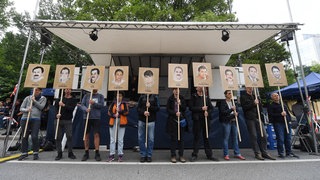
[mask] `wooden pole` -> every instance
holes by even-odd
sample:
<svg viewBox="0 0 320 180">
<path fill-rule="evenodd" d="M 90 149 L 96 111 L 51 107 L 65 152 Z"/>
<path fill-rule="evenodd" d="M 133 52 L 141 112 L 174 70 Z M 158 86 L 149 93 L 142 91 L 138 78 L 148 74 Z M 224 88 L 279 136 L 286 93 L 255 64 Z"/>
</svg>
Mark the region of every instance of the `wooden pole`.
<svg viewBox="0 0 320 180">
<path fill-rule="evenodd" d="M 57 140 L 58 129 L 60 120 L 60 116 L 59 118 L 57 118 L 56 128 L 55 135 L 55 140 Z M 63 97 L 63 93 L 64 89 L 62 89 L 61 93 L 60 102 L 62 102 Z M 61 107 L 59 104 L 58 114 L 62 113 L 61 112 Z"/>
<path fill-rule="evenodd" d="M 145 125 L 146 126 L 145 129 L 146 132 L 145 135 L 146 133 L 145 138 L 145 146 L 147 149 L 148 141 L 148 117 L 150 116 L 146 116 L 146 120 Z M 147 103 L 149 103 L 149 94 L 147 94 Z M 146 109 L 147 113 L 148 111 L 148 106 Z"/>
<path fill-rule="evenodd" d="M 263 131 L 262 126 L 260 113 L 259 104 L 255 105 L 257 106 L 257 110 L 259 123 L 261 136 L 261 137 L 265 136 L 263 134 Z M 255 97 L 256 99 L 254 100 L 258 100 L 257 95 L 257 91 L 255 87 L 254 88 Z"/>
<path fill-rule="evenodd" d="M 208 119 L 206 115 L 205 118 L 205 122 L 206 134 L 206 138 L 208 138 Z M 203 93 L 203 102 L 204 106 L 207 106 L 206 103 L 205 86 L 204 88 L 204 86 L 202 87 Z M 207 111 L 206 109 L 205 114 Z"/>
<path fill-rule="evenodd" d="M 25 139 L 26 135 L 26 131 L 27 133 L 29 118 L 30 120 L 31 111 L 29 111 L 28 114 L 26 121 L 24 132 L 23 138 L 24 137 Z M 29 109 L 32 109 L 33 103 L 32 97 L 33 98 L 35 94 L 35 89 L 37 88 L 33 88 L 33 92 L 31 97 L 31 101 L 30 104 Z"/>
<path fill-rule="evenodd" d="M 180 101 L 179 96 L 180 92 L 179 94 L 179 88 L 177 88 L 177 103 L 178 107 L 177 108 L 177 112 L 180 112 L 180 108 L 179 101 Z M 178 141 L 180 141 L 180 116 L 178 116 L 178 123 L 177 121 L 178 125 Z"/>
<path fill-rule="evenodd" d="M 119 117 L 120 116 L 118 107 L 119 101 L 119 90 L 117 90 L 117 94 L 116 105 L 116 114 L 118 114 L 118 115 L 115 119 L 114 125 L 115 125 L 114 129 L 115 127 L 115 142 L 117 142 L 118 127 L 118 123 Z M 121 109 L 121 106 L 120 107 Z"/>
<path fill-rule="evenodd" d="M 238 121 L 238 117 L 236 116 L 237 110 L 236 112 L 236 108 L 235 108 L 234 113 L 235 113 L 235 117 L 237 129 L 238 131 L 239 140 L 241 143 L 241 135 Z M 231 91 L 231 94 L 232 104 L 235 106 L 234 98 L 233 95 L 233 91 Z"/>
<path fill-rule="evenodd" d="M 281 104 L 282 110 L 283 111 L 284 111 L 284 107 L 281 93 L 280 88 L 280 86 L 278 86 L 279 96 Z M 289 133 L 288 124 L 287 123 L 287 119 L 285 115 L 284 117 L 285 125 L 287 133 L 288 135 Z"/>
<path fill-rule="evenodd" d="M 88 112 L 87 113 L 85 125 L 84 132 L 83 140 L 85 141 L 86 134 L 88 123 L 88 122 L 90 111 Z M 90 101 L 92 100 L 92 98 L 93 90 L 91 90 L 90 93 L 89 103 L 88 108 L 89 110 L 91 107 Z"/>
</svg>

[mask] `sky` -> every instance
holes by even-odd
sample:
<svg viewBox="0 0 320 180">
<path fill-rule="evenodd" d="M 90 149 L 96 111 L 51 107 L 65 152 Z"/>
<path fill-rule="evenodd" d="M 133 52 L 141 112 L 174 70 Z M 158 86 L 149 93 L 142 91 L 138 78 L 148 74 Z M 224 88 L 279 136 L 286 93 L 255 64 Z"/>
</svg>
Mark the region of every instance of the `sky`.
<svg viewBox="0 0 320 180">
<path fill-rule="evenodd" d="M 282 23 L 295 22 L 299 23 L 304 24 L 301 28 L 302 29 L 296 33 L 299 34 L 320 34 L 320 25 L 315 22 L 319 22 L 320 13 L 319 9 L 320 5 L 320 0 L 233 0 L 233 7 L 232 11 L 236 13 L 240 23 Z M 16 9 L 20 12 L 28 11 L 33 18 L 35 8 L 38 0 L 13 0 L 15 4 Z M 288 3 L 289 1 L 292 17 L 292 22 L 289 13 Z"/>
</svg>

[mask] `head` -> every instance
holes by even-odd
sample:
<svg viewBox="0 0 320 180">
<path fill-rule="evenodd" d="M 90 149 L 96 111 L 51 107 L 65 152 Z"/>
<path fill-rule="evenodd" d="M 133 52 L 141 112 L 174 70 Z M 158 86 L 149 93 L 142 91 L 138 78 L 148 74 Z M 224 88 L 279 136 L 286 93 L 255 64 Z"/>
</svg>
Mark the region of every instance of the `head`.
<svg viewBox="0 0 320 180">
<path fill-rule="evenodd" d="M 44 68 L 40 66 L 37 66 L 33 68 L 32 71 L 33 75 L 33 79 L 36 80 L 40 79 L 43 75 L 44 71 Z"/>
<path fill-rule="evenodd" d="M 177 96 L 179 91 L 178 88 L 173 88 L 172 90 L 174 95 Z"/>
<path fill-rule="evenodd" d="M 207 69 L 204 65 L 200 65 L 198 68 L 198 76 L 202 79 L 206 79 L 208 74 Z"/>
<path fill-rule="evenodd" d="M 93 94 L 97 94 L 98 93 L 98 89 L 93 89 L 92 92 Z"/>
<path fill-rule="evenodd" d="M 154 83 L 153 74 L 154 73 L 150 70 L 148 70 L 144 72 L 144 82 L 146 87 L 152 87 Z"/>
<path fill-rule="evenodd" d="M 281 76 L 279 67 L 275 66 L 272 66 L 271 70 L 273 75 L 276 79 L 280 79 Z"/>
<path fill-rule="evenodd" d="M 197 94 L 202 95 L 203 93 L 203 88 L 201 87 L 196 87 L 196 90 Z"/>
<path fill-rule="evenodd" d="M 245 88 L 247 93 L 250 94 L 252 94 L 253 88 L 251 87 L 247 87 Z"/>
<path fill-rule="evenodd" d="M 273 102 L 279 102 L 279 95 L 276 93 L 272 93 L 271 98 Z"/>
<path fill-rule="evenodd" d="M 119 91 L 119 96 L 118 97 L 119 99 L 117 100 L 122 101 L 125 95 L 124 91 Z M 116 94 L 116 96 L 117 96 L 117 95 Z"/>
<path fill-rule="evenodd" d="M 34 91 L 35 89 L 34 95 L 35 97 L 40 96 L 42 92 L 42 88 L 35 88 Z"/>
<path fill-rule="evenodd" d="M 120 82 L 123 78 L 124 71 L 121 69 L 116 69 L 114 73 L 114 75 L 115 81 Z"/>
<path fill-rule="evenodd" d="M 70 69 L 66 67 L 63 67 L 60 72 L 60 77 L 61 81 L 67 81 L 65 80 L 69 79 L 70 75 Z"/>
<path fill-rule="evenodd" d="M 225 89 L 224 94 L 226 98 L 227 99 L 231 99 L 232 93 L 231 95 L 231 90 L 226 90 Z"/>
<path fill-rule="evenodd" d="M 95 68 L 91 69 L 90 75 L 90 79 L 91 83 L 95 83 L 99 77 L 100 74 L 100 70 L 98 68 Z"/>
<path fill-rule="evenodd" d="M 248 69 L 249 75 L 251 78 L 257 78 L 257 71 L 256 67 L 252 66 L 251 65 Z"/>
<path fill-rule="evenodd" d="M 230 69 L 226 69 L 225 72 L 225 76 L 226 80 L 233 80 L 233 73 Z"/>
<path fill-rule="evenodd" d="M 65 96 L 66 95 L 71 95 L 72 91 L 72 89 L 68 88 L 64 89 Z"/>
<path fill-rule="evenodd" d="M 174 79 L 177 81 L 181 81 L 183 78 L 183 71 L 182 67 L 178 66 L 177 65 L 174 69 Z"/>
</svg>

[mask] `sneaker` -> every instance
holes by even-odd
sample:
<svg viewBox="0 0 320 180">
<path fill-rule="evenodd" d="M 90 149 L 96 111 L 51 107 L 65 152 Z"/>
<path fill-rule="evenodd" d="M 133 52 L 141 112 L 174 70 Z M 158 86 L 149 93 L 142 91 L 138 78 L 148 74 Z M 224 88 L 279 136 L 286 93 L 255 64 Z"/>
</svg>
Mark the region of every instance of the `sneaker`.
<svg viewBox="0 0 320 180">
<path fill-rule="evenodd" d="M 235 155 L 234 158 L 237 158 L 241 160 L 246 160 L 244 159 L 246 158 L 241 155 Z"/>
<path fill-rule="evenodd" d="M 178 162 L 177 161 L 175 156 L 172 156 L 171 158 L 171 162 L 174 163 Z"/>
<path fill-rule="evenodd" d="M 264 159 L 260 154 L 256 154 L 255 157 L 256 159 L 260 160 L 264 160 Z"/>
<path fill-rule="evenodd" d="M 114 159 L 114 155 L 109 155 L 108 160 L 108 162 L 110 162 L 114 161 L 115 157 Z"/>
<path fill-rule="evenodd" d="M 55 158 L 55 160 L 60 160 L 62 157 L 62 152 L 58 152 L 58 154 Z"/>
<path fill-rule="evenodd" d="M 72 153 L 74 152 L 69 152 L 68 154 L 68 158 L 72 159 L 76 159 L 76 156 Z"/>
<path fill-rule="evenodd" d="M 141 157 L 140 160 L 141 164 L 142 163 L 146 161 L 146 157 Z"/>
<path fill-rule="evenodd" d="M 101 161 L 100 153 L 96 152 L 95 155 L 95 160 L 97 161 Z"/>
<path fill-rule="evenodd" d="M 21 156 L 17 159 L 20 161 L 21 161 L 28 157 L 28 154 L 24 154 L 20 155 Z"/>
<path fill-rule="evenodd" d="M 272 160 L 276 160 L 277 159 L 268 154 L 263 154 L 262 157 L 268 159 Z"/>
<path fill-rule="evenodd" d="M 118 162 L 123 162 L 123 155 L 119 155 L 118 158 Z"/>
<path fill-rule="evenodd" d="M 229 155 L 227 155 L 225 156 L 224 157 L 225 160 L 230 160 Z"/>
<path fill-rule="evenodd" d="M 150 162 L 148 163 L 152 162 L 152 158 L 151 157 L 147 157 L 147 162 Z"/>
<path fill-rule="evenodd" d="M 299 156 L 298 156 L 293 153 L 290 153 L 285 156 L 290 157 L 294 157 L 299 159 Z"/>
<path fill-rule="evenodd" d="M 34 154 L 33 156 L 33 160 L 38 160 L 39 159 L 39 155 L 38 154 Z"/>
<path fill-rule="evenodd" d="M 207 157 L 208 160 L 215 161 L 220 161 L 218 159 L 212 156 L 213 157 Z"/>
<path fill-rule="evenodd" d="M 283 154 L 279 154 L 278 157 L 282 159 L 286 158 L 285 157 Z"/>
<path fill-rule="evenodd" d="M 182 155 L 181 157 L 180 155 L 179 160 L 181 163 L 185 163 L 186 161 L 186 160 Z"/>
<path fill-rule="evenodd" d="M 190 160 L 191 162 L 195 162 L 197 160 L 197 156 L 192 155 Z"/>
<path fill-rule="evenodd" d="M 85 153 L 83 156 L 81 161 L 87 161 L 89 158 L 89 154 Z"/>
</svg>

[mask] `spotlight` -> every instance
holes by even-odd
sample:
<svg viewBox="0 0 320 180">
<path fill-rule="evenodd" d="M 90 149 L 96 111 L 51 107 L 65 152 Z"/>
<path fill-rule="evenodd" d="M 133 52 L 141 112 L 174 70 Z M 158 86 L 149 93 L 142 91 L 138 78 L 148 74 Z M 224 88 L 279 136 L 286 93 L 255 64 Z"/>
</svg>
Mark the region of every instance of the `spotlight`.
<svg viewBox="0 0 320 180">
<path fill-rule="evenodd" d="M 91 30 L 90 34 L 89 32 L 89 37 L 94 41 L 96 41 L 98 38 L 98 31 L 95 27 L 92 32 Z"/>
<path fill-rule="evenodd" d="M 230 35 L 229 37 L 229 32 L 228 31 L 224 29 L 223 31 L 222 29 L 222 35 L 221 39 L 225 42 L 229 39 Z"/>
</svg>

